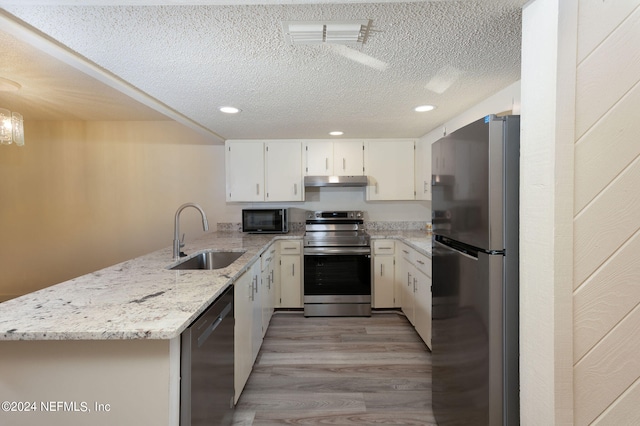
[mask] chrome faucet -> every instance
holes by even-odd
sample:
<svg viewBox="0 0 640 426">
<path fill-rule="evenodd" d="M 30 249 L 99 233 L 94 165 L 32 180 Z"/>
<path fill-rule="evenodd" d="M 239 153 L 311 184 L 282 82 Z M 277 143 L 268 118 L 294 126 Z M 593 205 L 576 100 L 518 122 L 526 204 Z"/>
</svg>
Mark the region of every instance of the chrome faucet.
<svg viewBox="0 0 640 426">
<path fill-rule="evenodd" d="M 185 208 L 189 207 L 193 207 L 197 209 L 201 214 L 202 218 L 203 230 L 208 232 L 208 223 L 205 212 L 198 204 L 192 203 L 185 203 L 178 208 L 175 215 L 174 231 L 173 248 L 173 256 L 174 260 L 180 259 L 181 248 L 184 246 L 184 234 L 181 242 L 180 238 L 179 225 L 179 220 L 180 214 Z"/>
</svg>

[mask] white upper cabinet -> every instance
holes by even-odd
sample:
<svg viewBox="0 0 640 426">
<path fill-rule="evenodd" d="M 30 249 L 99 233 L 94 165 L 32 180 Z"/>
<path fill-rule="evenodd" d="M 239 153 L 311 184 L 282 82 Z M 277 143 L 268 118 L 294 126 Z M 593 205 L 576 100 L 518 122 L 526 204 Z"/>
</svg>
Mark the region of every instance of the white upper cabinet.
<svg viewBox="0 0 640 426">
<path fill-rule="evenodd" d="M 334 143 L 334 174 L 337 175 L 349 176 L 362 175 L 364 174 L 363 141 L 338 141 Z"/>
<path fill-rule="evenodd" d="M 305 142 L 305 152 L 306 160 L 305 175 L 309 176 L 354 175 L 363 175 L 363 149 L 364 143 L 361 141 L 335 141 L 319 140 Z"/>
<path fill-rule="evenodd" d="M 416 142 L 415 157 L 415 198 L 418 200 L 431 200 L 431 154 L 432 144 L 421 140 Z"/>
<path fill-rule="evenodd" d="M 365 152 L 365 173 L 369 178 L 369 184 L 367 188 L 367 200 L 415 200 L 414 184 L 415 180 L 415 167 L 414 160 L 415 140 L 401 139 L 403 140 L 368 140 Z"/>
<path fill-rule="evenodd" d="M 298 141 L 273 141 L 265 143 L 266 185 L 265 201 L 303 201 L 302 155 L 302 144 Z"/>
<path fill-rule="evenodd" d="M 302 144 L 298 141 L 256 141 L 237 140 L 225 142 L 226 190 L 226 200 L 232 202 L 287 201 L 303 201 L 302 162 Z"/>
<path fill-rule="evenodd" d="M 264 144 L 262 141 L 244 141 L 240 142 L 232 141 L 225 142 L 226 192 L 226 200 L 233 202 L 248 201 L 246 202 L 265 201 Z"/>
<path fill-rule="evenodd" d="M 305 175 L 310 176 L 328 176 L 333 175 L 333 141 L 309 141 L 305 143 L 305 154 L 306 160 Z"/>
</svg>

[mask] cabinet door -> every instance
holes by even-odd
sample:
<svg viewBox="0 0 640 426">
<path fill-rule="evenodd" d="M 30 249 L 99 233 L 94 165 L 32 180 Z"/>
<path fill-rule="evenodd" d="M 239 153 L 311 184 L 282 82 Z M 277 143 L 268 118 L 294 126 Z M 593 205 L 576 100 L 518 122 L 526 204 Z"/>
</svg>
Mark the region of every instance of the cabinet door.
<svg viewBox="0 0 640 426">
<path fill-rule="evenodd" d="M 335 141 L 333 145 L 333 165 L 333 174 L 347 176 L 364 175 L 364 160 L 363 141 Z"/>
<path fill-rule="evenodd" d="M 373 262 L 373 308 L 391 308 L 395 307 L 394 280 L 394 258 L 390 255 L 374 255 Z"/>
<path fill-rule="evenodd" d="M 262 335 L 265 335 L 273 313 L 275 305 L 275 292 L 273 280 L 273 268 L 275 253 L 275 245 L 273 245 L 265 251 L 261 256 L 261 280 L 262 302 Z"/>
<path fill-rule="evenodd" d="M 225 148 L 226 200 L 235 202 L 246 201 L 264 201 L 265 191 L 264 146 L 263 142 L 247 141 L 226 141 Z"/>
<path fill-rule="evenodd" d="M 415 158 L 415 185 L 416 199 L 423 200 L 431 200 L 431 143 L 424 141 L 416 141 Z"/>
<path fill-rule="evenodd" d="M 267 142 L 265 146 L 266 170 L 266 201 L 303 201 L 302 173 L 302 146 L 301 142 L 277 142 Z"/>
<path fill-rule="evenodd" d="M 397 248 L 397 259 L 396 266 L 398 271 L 396 279 L 400 287 L 401 299 L 400 305 L 403 312 L 412 325 L 414 325 L 414 281 L 415 273 L 411 258 L 412 250 L 404 244 L 400 244 Z"/>
<path fill-rule="evenodd" d="M 431 305 L 432 301 L 431 290 L 431 277 L 417 270 L 416 273 L 415 304 L 415 326 L 416 330 L 426 344 L 431 350 Z"/>
<path fill-rule="evenodd" d="M 263 340 L 263 335 L 262 331 L 263 327 L 263 318 L 262 313 L 263 305 L 262 301 L 263 295 L 262 289 L 260 287 L 260 262 L 255 262 L 251 268 L 251 280 L 253 295 L 252 294 L 251 334 L 251 363 L 252 367 L 256 359 Z"/>
<path fill-rule="evenodd" d="M 235 320 L 234 337 L 234 384 L 235 392 L 234 401 L 237 402 L 249 376 L 253 365 L 252 354 L 252 308 L 253 304 L 252 299 L 252 277 L 250 269 L 234 282 L 234 316 Z"/>
<path fill-rule="evenodd" d="M 367 200 L 411 200 L 415 199 L 414 183 L 415 179 L 414 168 L 414 140 L 386 140 L 384 141 L 369 141 L 365 153 L 365 173 L 369 176 L 370 182 L 367 188 Z"/>
<path fill-rule="evenodd" d="M 280 247 L 280 306 L 286 308 L 299 308 L 303 307 L 302 298 L 302 272 L 301 267 L 302 263 L 301 258 L 301 241 L 296 240 L 294 241 L 282 241 Z"/>
<path fill-rule="evenodd" d="M 331 141 L 310 141 L 305 143 L 305 154 L 306 160 L 305 175 L 310 176 L 326 176 L 333 175 L 333 155 L 334 143 Z"/>
</svg>

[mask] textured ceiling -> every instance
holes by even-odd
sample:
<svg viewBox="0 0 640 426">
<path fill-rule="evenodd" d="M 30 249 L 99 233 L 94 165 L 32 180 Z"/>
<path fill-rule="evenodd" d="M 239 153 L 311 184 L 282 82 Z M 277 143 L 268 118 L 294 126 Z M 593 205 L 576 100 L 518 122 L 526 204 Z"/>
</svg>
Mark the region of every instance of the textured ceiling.
<svg viewBox="0 0 640 426">
<path fill-rule="evenodd" d="M 18 4 L 0 0 L 0 5 L 11 14 L 171 109 L 223 139 L 327 138 L 330 130 L 343 130 L 345 138 L 419 137 L 488 96 L 520 79 L 520 36 L 522 0 L 467 1 L 363 2 L 359 3 L 323 1 L 303 4 L 293 1 L 249 1 L 239 4 L 229 1 L 196 1 L 190 6 L 161 5 L 150 6 L 151 1 L 84 1 L 91 6 L 51 6 L 65 2 L 21 0 Z M 282 32 L 281 21 L 308 20 L 345 20 L 370 19 L 372 31 L 362 46 L 356 48 L 337 45 L 288 45 Z M 233 105 L 243 110 L 240 114 L 226 115 L 217 111 L 221 105 Z M 438 107 L 429 113 L 413 113 L 414 106 L 432 103 Z M 0 50 L 11 49 L 10 37 L 1 37 Z M 56 88 L 62 92 L 73 89 L 61 82 Z M 102 6 L 115 3 L 144 4 L 133 6 Z M 140 109 L 141 119 L 148 115 L 147 109 Z M 25 79 L 37 78 L 31 72 Z M 3 68 L 0 77 L 8 78 Z M 67 0 L 67 4 L 81 3 Z"/>
</svg>

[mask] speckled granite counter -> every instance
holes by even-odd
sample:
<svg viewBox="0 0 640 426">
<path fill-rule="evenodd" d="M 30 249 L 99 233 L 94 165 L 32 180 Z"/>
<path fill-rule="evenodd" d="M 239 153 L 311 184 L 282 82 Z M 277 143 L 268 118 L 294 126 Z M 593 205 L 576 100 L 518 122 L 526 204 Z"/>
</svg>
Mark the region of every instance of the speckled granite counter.
<svg viewBox="0 0 640 426">
<path fill-rule="evenodd" d="M 246 251 L 240 258 L 226 268 L 214 270 L 168 270 L 168 266 L 175 264 L 170 247 L 7 301 L 0 305 L 0 340 L 79 340 L 170 339 L 177 336 L 256 260 L 274 238 L 273 235 L 247 235 L 236 232 L 213 232 L 192 241 L 187 241 L 184 250 L 188 255 L 203 249 Z M 303 233 L 291 234 L 275 238 L 301 238 Z"/>
<path fill-rule="evenodd" d="M 192 254 L 203 249 L 246 251 L 240 258 L 226 268 L 211 271 L 199 270 L 170 270 L 166 268 L 174 264 L 170 247 L 4 302 L 0 306 L 0 340 L 114 340 L 137 339 L 171 339 L 176 337 L 255 261 L 274 239 L 302 238 L 303 232 L 290 233 L 284 236 L 262 235 L 248 235 L 237 232 L 212 232 L 186 244 L 185 252 Z M 393 238 L 402 240 L 424 254 L 431 256 L 431 235 L 424 231 L 382 230 L 369 230 L 372 238 Z"/>
<path fill-rule="evenodd" d="M 369 230 L 372 240 L 390 238 L 399 240 L 406 243 L 410 246 L 426 256 L 431 257 L 432 238 L 432 234 L 423 230 L 388 230 L 384 231 L 376 230 Z"/>
</svg>

